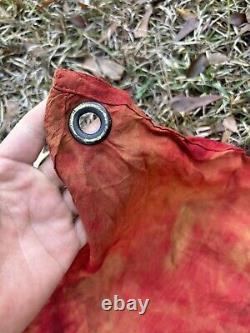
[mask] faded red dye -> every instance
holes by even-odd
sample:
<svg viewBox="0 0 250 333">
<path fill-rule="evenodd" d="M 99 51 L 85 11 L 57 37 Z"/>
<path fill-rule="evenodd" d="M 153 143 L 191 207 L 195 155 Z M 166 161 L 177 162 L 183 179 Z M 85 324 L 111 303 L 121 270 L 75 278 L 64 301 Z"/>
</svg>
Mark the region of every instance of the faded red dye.
<svg viewBox="0 0 250 333">
<path fill-rule="evenodd" d="M 88 245 L 79 254 L 64 280 L 42 312 L 27 331 L 34 333 L 220 333 L 250 333 L 250 160 L 242 150 L 233 146 L 201 138 L 185 137 L 173 130 L 156 125 L 137 107 L 127 93 L 111 86 L 101 79 L 59 68 L 56 72 L 47 107 L 45 123 L 47 140 L 57 173 L 69 188 L 88 234 Z M 112 130 L 104 141 L 96 145 L 88 146 L 78 143 L 71 135 L 68 128 L 68 117 L 73 108 L 83 101 L 97 101 L 106 107 L 112 118 Z M 106 312 L 101 309 L 101 301 L 105 298 L 113 299 L 115 294 L 124 299 L 134 298 L 151 299 L 146 312 L 142 317 L 136 312 Z"/>
</svg>

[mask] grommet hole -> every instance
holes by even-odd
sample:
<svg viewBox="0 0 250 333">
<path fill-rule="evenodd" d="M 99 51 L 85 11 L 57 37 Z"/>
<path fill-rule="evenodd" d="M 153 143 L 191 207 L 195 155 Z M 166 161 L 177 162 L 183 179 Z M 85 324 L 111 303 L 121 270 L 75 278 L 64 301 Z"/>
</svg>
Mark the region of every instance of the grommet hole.
<svg viewBox="0 0 250 333">
<path fill-rule="evenodd" d="M 80 116 L 79 121 L 79 126 L 82 131 L 87 134 L 93 134 L 97 132 L 100 129 L 101 125 L 101 121 L 99 117 L 95 114 L 92 112 L 88 112 Z"/>
<path fill-rule="evenodd" d="M 112 120 L 110 115 L 106 109 L 102 104 L 95 102 L 86 102 L 78 105 L 73 109 L 70 115 L 69 120 L 68 126 L 70 131 L 73 136 L 78 142 L 83 144 L 90 145 L 99 143 L 105 139 L 108 135 L 111 129 L 112 124 Z"/>
</svg>

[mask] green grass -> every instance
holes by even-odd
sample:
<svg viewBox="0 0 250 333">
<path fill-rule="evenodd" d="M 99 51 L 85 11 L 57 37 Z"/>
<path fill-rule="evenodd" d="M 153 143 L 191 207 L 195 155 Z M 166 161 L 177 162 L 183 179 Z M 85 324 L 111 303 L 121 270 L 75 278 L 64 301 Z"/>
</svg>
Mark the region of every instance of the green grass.
<svg viewBox="0 0 250 333">
<path fill-rule="evenodd" d="M 83 61 L 89 55 L 106 56 L 125 66 L 125 73 L 121 81 L 115 85 L 130 91 L 139 105 L 157 122 L 175 129 L 185 134 L 203 136 L 221 140 L 223 132 L 221 126 L 223 119 L 231 115 L 235 117 L 238 127 L 238 132 L 231 135 L 230 142 L 245 147 L 250 141 L 250 48 L 250 35 L 239 36 L 239 29 L 230 25 L 230 15 L 234 12 L 244 12 L 250 5 L 250 1 L 229 0 L 187 1 L 153 1 L 154 11 L 151 17 L 147 38 L 134 39 L 133 31 L 145 11 L 145 3 L 140 4 L 140 1 L 92 0 L 90 7 L 83 10 L 78 6 L 77 1 L 60 1 L 42 10 L 38 10 L 36 1 L 23 1 L 23 5 L 15 1 L 5 0 L 0 2 L 0 96 L 2 108 L 1 114 L 5 118 L 5 107 L 8 100 L 18 103 L 18 112 L 12 117 L 10 126 L 2 125 L 1 134 L 2 138 L 17 120 L 34 105 L 46 96 L 51 84 L 51 78 L 55 69 L 60 66 L 67 67 L 76 70 L 83 70 Z M 224 98 L 214 105 L 186 114 L 176 114 L 169 108 L 168 101 L 171 97 L 181 93 L 192 95 L 209 94 L 219 94 Z M 209 67 L 203 74 L 193 79 L 187 79 L 186 71 L 194 57 L 201 53 L 212 53 L 219 52 L 227 55 L 230 60 L 226 64 Z M 181 8 L 191 9 L 200 19 L 199 27 L 181 42 L 174 42 L 174 37 L 184 22 L 176 10 Z M 98 41 L 113 21 L 120 25 L 111 38 L 102 43 Z M 72 14 L 81 14 L 86 22 L 86 27 L 82 29 L 73 26 L 69 19 Z"/>
</svg>

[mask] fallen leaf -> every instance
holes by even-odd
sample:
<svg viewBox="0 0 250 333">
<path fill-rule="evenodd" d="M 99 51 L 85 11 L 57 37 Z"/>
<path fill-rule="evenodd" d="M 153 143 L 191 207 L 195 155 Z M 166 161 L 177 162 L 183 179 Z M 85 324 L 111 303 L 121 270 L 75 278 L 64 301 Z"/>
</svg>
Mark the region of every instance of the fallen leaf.
<svg viewBox="0 0 250 333">
<path fill-rule="evenodd" d="M 182 9 L 184 8 L 178 9 L 177 7 L 177 12 L 186 22 L 178 33 L 175 38 L 175 41 L 180 41 L 192 32 L 197 28 L 199 24 L 199 20 L 198 20 L 196 15 L 191 11 L 187 9 Z"/>
<path fill-rule="evenodd" d="M 17 102 L 16 101 L 8 100 L 10 101 L 6 101 L 6 108 L 4 118 L 7 121 L 12 121 L 17 115 L 19 108 L 19 106 Z"/>
<path fill-rule="evenodd" d="M 247 18 L 245 13 L 241 13 L 237 12 L 231 15 L 231 24 L 234 26 L 238 26 L 236 27 L 243 25 L 241 24 L 247 23 Z"/>
<path fill-rule="evenodd" d="M 147 36 L 148 30 L 149 20 L 153 12 L 152 6 L 150 5 L 148 6 L 147 6 L 146 10 L 141 20 L 138 24 L 134 31 L 134 37 L 137 38 L 142 38 Z"/>
<path fill-rule="evenodd" d="M 248 24 L 250 23 L 246 24 L 242 27 L 240 31 L 240 35 L 242 35 L 250 31 L 250 24 Z"/>
<path fill-rule="evenodd" d="M 176 10 L 179 15 L 186 21 L 190 20 L 191 19 L 196 19 L 197 17 L 191 10 L 182 8 L 177 8 L 177 10 Z"/>
<path fill-rule="evenodd" d="M 15 4 L 17 8 L 17 10 L 20 10 L 24 8 L 24 4 L 23 0 L 15 0 Z"/>
<path fill-rule="evenodd" d="M 234 116 L 229 116 L 227 117 L 223 120 L 223 124 L 224 128 L 234 133 L 237 132 L 238 132 L 237 124 L 235 119 Z"/>
<path fill-rule="evenodd" d="M 202 54 L 197 57 L 197 58 L 192 61 L 190 66 L 187 72 L 187 77 L 191 78 L 199 75 L 204 72 L 209 65 L 209 62 L 207 56 L 204 54 Z"/>
<path fill-rule="evenodd" d="M 102 76 L 101 68 L 100 67 L 96 59 L 96 57 L 91 57 L 93 56 L 89 57 L 84 61 L 83 66 L 84 69 L 89 71 L 93 74 L 97 76 Z"/>
<path fill-rule="evenodd" d="M 53 3 L 57 1 L 55 0 L 43 0 L 38 4 L 39 8 L 43 8 L 47 7 Z"/>
<path fill-rule="evenodd" d="M 224 127 L 222 123 L 221 122 L 217 122 L 217 123 L 211 125 L 211 129 L 212 133 L 220 133 L 224 131 Z"/>
<path fill-rule="evenodd" d="M 81 8 L 84 9 L 88 8 L 90 5 L 90 0 L 79 0 L 77 1 Z"/>
<path fill-rule="evenodd" d="M 84 18 L 82 16 L 78 15 L 71 15 L 69 19 L 72 24 L 73 25 L 78 28 L 85 28 L 86 26 L 86 22 Z"/>
<path fill-rule="evenodd" d="M 106 77 L 114 81 L 116 81 L 120 80 L 124 72 L 124 67 L 121 65 L 111 60 L 102 58 L 98 58 L 100 59 L 97 59 L 99 66 L 101 69 L 101 70 L 105 77 Z"/>
<path fill-rule="evenodd" d="M 222 64 L 228 61 L 228 57 L 225 55 L 221 53 L 213 53 L 208 56 L 208 61 L 210 65 L 215 65 Z"/>
<path fill-rule="evenodd" d="M 169 103 L 174 112 L 189 112 L 201 107 L 205 107 L 207 105 L 217 101 L 222 98 L 218 95 L 212 95 L 196 97 L 188 97 L 183 95 L 179 95 L 172 98 L 169 102 Z"/>
<path fill-rule="evenodd" d="M 111 60 L 107 59 L 103 57 L 89 57 L 84 61 L 83 66 L 84 69 L 89 71 L 93 74 L 99 76 L 108 78 L 111 80 L 115 81 L 119 81 L 121 78 L 124 72 L 124 67 L 121 65 Z"/>
<path fill-rule="evenodd" d="M 199 25 L 199 20 L 196 18 L 189 18 L 182 27 L 180 31 L 178 33 L 175 38 L 175 41 L 179 41 L 181 40 L 187 36 L 196 29 Z"/>
<path fill-rule="evenodd" d="M 113 22 L 108 28 L 106 31 L 104 31 L 99 41 L 100 43 L 104 43 L 103 42 L 110 39 L 111 37 L 115 32 L 118 26 L 119 25 L 115 22 Z"/>
<path fill-rule="evenodd" d="M 28 42 L 26 42 L 25 45 L 27 52 L 31 54 L 33 57 L 37 58 L 37 57 L 41 58 L 46 56 L 47 52 L 46 48 L 40 44 L 36 44 Z"/>
</svg>

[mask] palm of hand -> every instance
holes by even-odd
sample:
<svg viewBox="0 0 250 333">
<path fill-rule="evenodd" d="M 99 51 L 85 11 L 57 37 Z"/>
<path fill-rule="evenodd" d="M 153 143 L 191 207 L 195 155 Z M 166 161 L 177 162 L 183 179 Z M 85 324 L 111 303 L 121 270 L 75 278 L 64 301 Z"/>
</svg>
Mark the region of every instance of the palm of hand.
<svg viewBox="0 0 250 333">
<path fill-rule="evenodd" d="M 18 162 L 2 159 L 0 161 L 0 207 L 1 217 L 0 226 L 1 230 L 0 235 L 0 243 L 5 244 L 4 248 L 5 256 L 7 251 L 10 256 L 21 258 L 23 262 L 21 274 L 26 276 L 27 284 L 38 282 L 41 287 L 43 281 L 50 277 L 52 283 L 63 275 L 68 268 L 76 253 L 80 248 L 80 244 L 72 219 L 72 215 L 65 202 L 58 188 L 51 182 L 47 178 L 43 173 L 31 166 Z"/>
<path fill-rule="evenodd" d="M 79 218 L 75 218 L 75 223 L 73 223 L 73 215 L 77 215 L 71 196 L 66 189 L 63 193 L 60 188 L 63 185 L 55 173 L 51 160 L 47 159 L 38 170 L 32 166 L 44 144 L 44 138 L 43 123 L 45 107 L 45 102 L 42 102 L 23 118 L 0 145 L 0 295 L 0 314 L 6 321 L 0 321 L 0 332 L 11 333 L 22 331 L 43 307 L 69 267 L 80 249 L 86 242 L 86 236 Z"/>
</svg>

